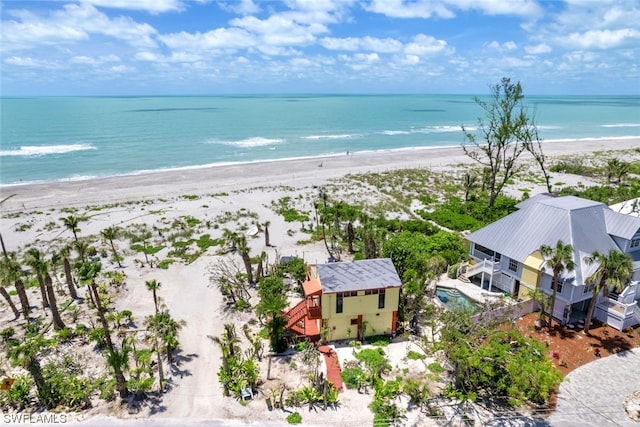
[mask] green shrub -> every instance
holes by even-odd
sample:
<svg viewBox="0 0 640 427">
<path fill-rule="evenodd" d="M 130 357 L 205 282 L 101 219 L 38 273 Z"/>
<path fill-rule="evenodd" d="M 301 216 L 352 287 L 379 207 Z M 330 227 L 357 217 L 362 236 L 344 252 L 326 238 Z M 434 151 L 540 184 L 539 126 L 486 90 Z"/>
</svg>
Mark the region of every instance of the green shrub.
<svg viewBox="0 0 640 427">
<path fill-rule="evenodd" d="M 56 338 L 59 343 L 64 343 L 73 338 L 74 336 L 74 330 L 73 330 L 68 327 L 64 327 L 64 328 L 56 332 Z"/>
<path fill-rule="evenodd" d="M 294 413 L 288 415 L 286 419 L 289 424 L 299 424 L 302 422 L 302 418 L 300 414 L 298 412 L 294 412 Z"/>
<path fill-rule="evenodd" d="M 353 389 L 358 389 L 364 385 L 366 381 L 366 374 L 360 366 L 357 365 L 353 366 L 345 367 L 341 372 L 341 377 L 344 383 L 348 388 Z"/>
<path fill-rule="evenodd" d="M 20 375 L 15 378 L 14 382 L 9 390 L 4 390 L 0 391 L 0 407 L 5 411 L 10 408 L 21 411 L 28 407 L 31 401 L 30 394 L 33 385 L 33 381 L 29 375 Z"/>
<path fill-rule="evenodd" d="M 367 340 L 368 343 L 375 346 L 382 347 L 386 346 L 391 342 L 391 338 L 387 336 L 381 335 L 376 335 L 368 337 Z"/>
<path fill-rule="evenodd" d="M 304 342 L 299 342 L 295 344 L 294 349 L 296 352 L 300 352 L 303 351 L 312 346 L 308 341 L 302 341 Z"/>
<path fill-rule="evenodd" d="M 424 354 L 411 350 L 407 353 L 407 358 L 410 360 L 422 360 L 426 358 L 426 354 L 425 356 Z"/>
<path fill-rule="evenodd" d="M 13 327 L 8 327 L 0 331 L 0 337 L 2 338 L 3 342 L 7 342 L 11 340 L 15 334 L 15 331 Z"/>
<path fill-rule="evenodd" d="M 441 373 L 445 370 L 444 369 L 439 363 L 435 362 L 428 364 L 428 368 L 431 372 L 436 373 Z"/>
<path fill-rule="evenodd" d="M 169 266 L 176 260 L 169 258 L 163 260 L 158 263 L 158 268 L 165 269 L 165 270 L 169 268 Z"/>
<path fill-rule="evenodd" d="M 96 328 L 91 329 L 88 334 L 89 339 L 94 342 L 95 342 L 96 346 L 101 349 L 106 347 L 106 342 L 104 330 L 100 327 L 96 327 Z"/>
<path fill-rule="evenodd" d="M 241 311 L 243 311 L 251 307 L 250 303 L 243 299 L 241 299 L 236 301 L 235 306 L 236 310 Z"/>
</svg>

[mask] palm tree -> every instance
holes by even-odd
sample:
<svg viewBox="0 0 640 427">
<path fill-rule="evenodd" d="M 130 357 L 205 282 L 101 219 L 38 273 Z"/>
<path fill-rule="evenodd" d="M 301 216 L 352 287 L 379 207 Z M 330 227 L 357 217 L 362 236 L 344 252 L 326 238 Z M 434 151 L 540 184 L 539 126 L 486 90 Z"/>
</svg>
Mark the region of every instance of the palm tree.
<svg viewBox="0 0 640 427">
<path fill-rule="evenodd" d="M 245 267 L 248 283 L 254 283 L 251 259 L 249 252 L 250 252 L 250 248 L 246 239 L 245 235 L 240 233 L 235 233 L 234 242 L 236 246 L 238 252 L 241 256 Z"/>
<path fill-rule="evenodd" d="M 152 291 L 153 295 L 154 305 L 155 309 L 155 313 L 158 314 L 159 305 L 158 307 L 157 289 L 158 291 L 161 287 L 161 283 L 154 279 L 155 280 L 149 280 L 145 282 L 147 289 Z"/>
<path fill-rule="evenodd" d="M 542 326 L 543 318 L 546 313 L 547 304 L 549 300 L 549 296 L 543 291 L 539 287 L 534 290 L 529 292 L 529 295 L 532 299 L 540 304 L 540 311 L 539 316 L 536 322 L 536 326 L 538 327 Z"/>
<path fill-rule="evenodd" d="M 89 244 L 85 241 L 74 241 L 73 246 L 78 253 L 80 260 L 82 263 L 86 262 L 86 255 L 89 250 Z"/>
<path fill-rule="evenodd" d="M 36 275 L 41 289 L 43 304 L 43 308 L 48 307 L 52 313 L 53 325 L 55 330 L 62 330 L 65 326 L 58 310 L 55 294 L 52 284 L 52 279 L 49 272 L 50 263 L 45 259 L 40 251 L 35 248 L 31 248 L 26 252 L 25 262 L 32 268 Z"/>
<path fill-rule="evenodd" d="M 158 341 L 158 333 L 153 333 L 155 350 L 157 355 L 158 370 L 160 391 L 161 393 L 164 392 L 164 377 L 162 361 Z M 161 287 L 161 283 L 156 280 L 150 280 L 145 282 L 147 288 L 153 292 L 153 297 L 156 317 L 158 314 L 158 305 L 157 290 Z"/>
<path fill-rule="evenodd" d="M 178 336 L 179 330 L 185 325 L 185 321 L 177 321 L 172 318 L 166 307 L 163 307 L 156 315 L 148 316 L 145 323 L 148 329 L 155 333 L 161 340 L 164 344 L 167 358 L 169 364 L 173 364 L 173 359 L 172 354 L 173 350 L 179 347 Z"/>
<path fill-rule="evenodd" d="M 113 256 L 117 263 L 119 268 L 123 268 L 120 261 L 120 257 L 118 256 L 114 242 L 114 240 L 118 238 L 120 234 L 119 228 L 115 226 L 112 226 L 102 230 L 101 234 L 103 238 L 109 241 L 112 250 Z"/>
<path fill-rule="evenodd" d="M 550 301 L 549 320 L 549 326 L 551 326 L 556 298 L 558 285 L 560 278 L 560 274 L 565 271 L 573 271 L 575 267 L 575 263 L 573 260 L 573 247 L 569 244 L 564 244 L 560 239 L 553 248 L 547 245 L 542 245 L 539 250 L 545 260 L 545 264 L 553 270 L 552 289 L 552 296 Z"/>
<path fill-rule="evenodd" d="M 107 310 L 103 305 L 101 299 L 96 283 L 96 279 L 101 269 L 101 265 L 98 261 L 93 263 L 82 263 L 79 270 L 81 281 L 89 284 L 89 292 L 94 302 L 100 322 L 103 328 L 105 340 L 108 352 L 107 357 L 107 362 L 113 370 L 116 383 L 116 388 L 121 398 L 125 398 L 129 393 L 123 371 L 124 366 L 123 362 L 126 358 L 123 350 L 118 351 L 115 347 L 111 338 L 111 332 L 105 314 Z"/>
<path fill-rule="evenodd" d="M 633 268 L 633 261 L 629 256 L 615 249 L 611 249 L 608 254 L 604 254 L 594 251 L 591 255 L 584 258 L 585 263 L 590 264 L 596 263 L 599 265 L 596 271 L 587 279 L 587 283 L 595 284 L 592 293 L 592 298 L 590 302 L 585 321 L 584 329 L 584 333 L 589 333 L 590 324 L 592 317 L 594 308 L 600 292 L 606 297 L 612 285 L 616 291 L 621 291 L 632 276 Z"/>
<path fill-rule="evenodd" d="M 10 295 L 5 288 L 6 284 L 8 283 L 4 283 L 4 278 L 0 284 L 0 293 L 3 297 L 12 310 L 16 319 L 20 316 L 20 312 L 12 300 Z"/>
<path fill-rule="evenodd" d="M 65 326 L 61 318 L 58 308 L 54 290 L 52 284 L 52 279 L 48 272 L 45 272 L 45 284 L 49 301 L 49 307 L 52 314 L 53 326 L 55 330 L 61 330 L 65 328 Z"/>
<path fill-rule="evenodd" d="M 42 254 L 37 248 L 30 248 L 26 253 L 24 260 L 25 264 L 31 267 L 38 281 L 41 293 L 43 308 L 49 307 L 49 304 L 44 280 L 44 276 L 47 270 L 47 263 Z"/>
<path fill-rule="evenodd" d="M 4 283 L 14 283 L 14 285 L 18 294 L 21 305 L 23 315 L 26 321 L 30 322 L 29 314 L 30 310 L 30 306 L 22 278 L 22 270 L 18 261 L 16 261 L 14 257 L 8 257 L 2 259 L 0 266 L 0 272 Z"/>
<path fill-rule="evenodd" d="M 234 359 L 236 354 L 240 353 L 239 340 L 237 337 L 234 324 L 224 324 L 225 333 L 221 337 L 207 336 L 220 347 L 222 354 L 222 360 L 223 364 L 221 372 L 224 374 L 225 381 L 221 381 L 224 387 L 224 395 L 228 397 L 230 393 L 229 386 L 229 382 L 233 377 L 233 373 L 231 368 L 229 362 Z"/>
<path fill-rule="evenodd" d="M 70 250 L 70 246 L 65 246 L 60 250 L 59 255 L 62 258 L 65 275 L 65 281 L 67 285 L 69 292 L 71 298 L 77 301 L 78 297 L 72 272 L 71 264 L 69 260 Z"/>
<path fill-rule="evenodd" d="M 264 225 L 263 223 L 264 231 L 263 229 L 264 234 L 265 244 L 266 247 L 270 247 L 270 238 L 269 231 L 270 221 L 265 221 Z"/>
<path fill-rule="evenodd" d="M 77 233 L 79 230 L 79 226 L 80 218 L 74 215 L 70 215 L 67 217 L 63 217 L 62 219 L 64 226 L 72 232 L 76 243 L 78 240 Z"/>
<path fill-rule="evenodd" d="M 29 371 L 33 379 L 36 386 L 39 399 L 45 406 L 51 405 L 51 392 L 50 387 L 47 387 L 47 383 L 42 372 L 41 365 L 37 355 L 41 348 L 49 345 L 49 341 L 45 340 L 43 335 L 39 334 L 27 339 L 19 344 L 9 348 L 9 357 Z"/>
</svg>

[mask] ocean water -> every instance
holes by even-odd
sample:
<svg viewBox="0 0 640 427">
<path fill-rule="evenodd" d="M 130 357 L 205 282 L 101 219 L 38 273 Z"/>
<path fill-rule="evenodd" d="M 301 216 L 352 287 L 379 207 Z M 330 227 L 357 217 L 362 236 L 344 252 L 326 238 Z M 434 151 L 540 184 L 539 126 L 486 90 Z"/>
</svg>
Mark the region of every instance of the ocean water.
<svg viewBox="0 0 640 427">
<path fill-rule="evenodd" d="M 259 95 L 251 96 L 119 97 L 62 97 L 0 98 L 0 184 L 9 184 L 81 179 L 220 164 L 237 163 L 374 151 L 453 146 L 464 143 L 461 125 L 474 129 L 483 112 L 470 95 Z M 560 144 L 572 140 L 640 136 L 640 96 L 526 96 L 525 102 L 543 140 Z"/>
</svg>

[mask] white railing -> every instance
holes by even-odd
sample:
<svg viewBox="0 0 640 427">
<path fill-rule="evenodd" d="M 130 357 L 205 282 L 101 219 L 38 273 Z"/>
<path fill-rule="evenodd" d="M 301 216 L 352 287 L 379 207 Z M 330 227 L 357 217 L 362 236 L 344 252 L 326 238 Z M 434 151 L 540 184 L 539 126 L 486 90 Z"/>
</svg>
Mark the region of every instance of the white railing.
<svg viewBox="0 0 640 427">
<path fill-rule="evenodd" d="M 638 323 L 640 323 L 640 308 L 637 303 L 633 305 L 632 309 L 633 315 Z"/>
<path fill-rule="evenodd" d="M 481 261 L 467 267 L 465 275 L 468 277 L 470 277 L 482 272 L 488 273 L 492 275 L 500 271 L 499 263 L 486 259 Z"/>
</svg>

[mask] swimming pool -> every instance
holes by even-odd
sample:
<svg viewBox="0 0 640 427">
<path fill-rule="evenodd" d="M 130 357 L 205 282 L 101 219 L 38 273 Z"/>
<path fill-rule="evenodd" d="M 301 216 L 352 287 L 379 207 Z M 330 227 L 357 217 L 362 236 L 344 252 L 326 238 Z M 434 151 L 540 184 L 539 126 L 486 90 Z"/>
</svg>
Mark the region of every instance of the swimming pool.
<svg viewBox="0 0 640 427">
<path fill-rule="evenodd" d="M 454 311 L 470 311 L 473 313 L 477 313 L 481 311 L 482 307 L 480 304 L 458 291 L 457 289 L 441 287 L 436 287 L 436 295 L 441 302 L 448 308 Z"/>
</svg>

